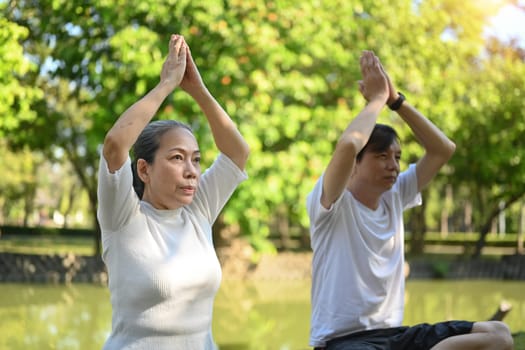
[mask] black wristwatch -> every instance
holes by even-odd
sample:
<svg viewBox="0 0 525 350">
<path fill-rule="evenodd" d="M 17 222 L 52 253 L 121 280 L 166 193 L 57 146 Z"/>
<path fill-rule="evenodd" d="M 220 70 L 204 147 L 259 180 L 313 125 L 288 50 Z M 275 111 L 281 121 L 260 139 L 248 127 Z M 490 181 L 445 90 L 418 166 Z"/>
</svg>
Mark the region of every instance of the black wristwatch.
<svg viewBox="0 0 525 350">
<path fill-rule="evenodd" d="M 398 92 L 399 97 L 398 98 L 398 99 L 388 106 L 391 110 L 395 111 L 398 110 L 406 99 L 404 95 L 400 92 Z"/>
</svg>

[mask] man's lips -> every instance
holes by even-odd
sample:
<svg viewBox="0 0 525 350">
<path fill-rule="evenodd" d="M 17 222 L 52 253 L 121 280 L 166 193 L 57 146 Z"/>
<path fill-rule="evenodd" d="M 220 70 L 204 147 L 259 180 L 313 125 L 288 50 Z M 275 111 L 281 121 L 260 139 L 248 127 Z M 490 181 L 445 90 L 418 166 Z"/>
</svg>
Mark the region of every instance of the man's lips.
<svg viewBox="0 0 525 350">
<path fill-rule="evenodd" d="M 397 178 L 397 176 L 386 176 L 385 178 L 386 180 L 391 182 L 395 182 Z"/>
</svg>

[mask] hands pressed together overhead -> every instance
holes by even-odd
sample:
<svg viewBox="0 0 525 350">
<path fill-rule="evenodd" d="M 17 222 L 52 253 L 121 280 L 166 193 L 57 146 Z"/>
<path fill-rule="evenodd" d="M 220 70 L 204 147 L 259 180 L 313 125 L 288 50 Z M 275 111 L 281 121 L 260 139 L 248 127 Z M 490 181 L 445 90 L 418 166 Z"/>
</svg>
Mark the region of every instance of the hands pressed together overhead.
<svg viewBox="0 0 525 350">
<path fill-rule="evenodd" d="M 161 82 L 167 84 L 174 90 L 178 85 L 185 91 L 192 96 L 200 90 L 206 89 L 197 67 L 192 57 L 190 49 L 183 36 L 176 34 L 172 34 L 170 38 L 168 56 L 164 62 L 160 76 Z"/>
<path fill-rule="evenodd" d="M 178 35 L 172 35 L 170 39 L 168 56 L 163 64 L 160 76 L 161 82 L 169 85 L 173 89 L 179 85 L 184 76 L 186 68 L 186 57 L 187 53 L 186 48 L 186 44 L 183 37 Z"/>
<path fill-rule="evenodd" d="M 378 57 L 371 51 L 363 51 L 360 60 L 360 66 L 363 79 L 359 81 L 359 89 L 364 98 L 369 102 L 375 99 L 377 99 L 390 104 L 397 100 L 398 96 L 398 93 L 381 63 Z"/>
<path fill-rule="evenodd" d="M 164 62 L 160 76 L 161 82 L 169 85 L 172 90 L 179 86 L 185 91 L 192 96 L 203 89 L 205 89 L 205 85 L 191 54 L 190 49 L 183 36 L 178 34 L 172 34 L 170 38 L 168 56 Z M 398 99 L 398 93 L 381 63 L 378 57 L 372 51 L 364 50 L 360 58 L 360 67 L 363 79 L 359 81 L 359 89 L 361 93 L 368 102 L 376 99 L 389 105 Z"/>
</svg>

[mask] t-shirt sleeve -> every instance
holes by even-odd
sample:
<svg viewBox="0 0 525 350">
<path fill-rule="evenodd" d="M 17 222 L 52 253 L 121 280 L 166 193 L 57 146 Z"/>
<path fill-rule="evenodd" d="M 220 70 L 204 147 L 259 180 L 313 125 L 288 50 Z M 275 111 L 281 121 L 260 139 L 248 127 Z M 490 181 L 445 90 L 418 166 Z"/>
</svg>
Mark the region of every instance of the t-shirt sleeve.
<svg viewBox="0 0 525 350">
<path fill-rule="evenodd" d="M 399 193 L 403 209 L 404 210 L 417 206 L 422 204 L 422 198 L 421 193 L 417 191 L 418 186 L 417 181 L 416 164 L 410 164 L 408 169 L 400 174 L 397 183 Z"/>
<path fill-rule="evenodd" d="M 213 163 L 202 175 L 200 181 L 198 190 L 191 206 L 203 214 L 211 224 L 215 221 L 220 212 L 227 202 L 239 184 L 248 178 L 246 172 L 242 170 L 228 157 L 221 153 Z"/>
<path fill-rule="evenodd" d="M 109 171 L 106 159 L 101 154 L 98 175 L 98 187 L 97 191 L 98 199 L 98 203 L 97 216 L 101 227 L 103 231 L 114 231 L 123 226 L 128 222 L 132 214 L 138 207 L 139 203 L 139 199 L 133 188 L 133 177 L 131 167 L 131 161 L 129 157 L 120 169 L 112 173 Z"/>
<path fill-rule="evenodd" d="M 323 173 L 316 183 L 313 189 L 307 197 L 306 206 L 308 215 L 310 220 L 311 232 L 316 232 L 315 228 L 322 225 L 323 221 L 329 218 L 339 205 L 342 200 L 344 194 L 344 190 L 341 194 L 332 205 L 328 209 L 324 207 L 321 203 L 321 199 L 323 187 L 323 183 L 324 173 Z"/>
</svg>

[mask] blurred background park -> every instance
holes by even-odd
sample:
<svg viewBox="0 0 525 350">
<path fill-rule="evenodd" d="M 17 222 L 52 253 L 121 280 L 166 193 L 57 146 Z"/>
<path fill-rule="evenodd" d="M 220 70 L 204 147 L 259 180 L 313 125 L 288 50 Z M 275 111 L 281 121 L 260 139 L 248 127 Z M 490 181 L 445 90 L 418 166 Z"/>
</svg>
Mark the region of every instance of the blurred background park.
<svg viewBox="0 0 525 350">
<path fill-rule="evenodd" d="M 430 322 L 450 318 L 487 318 L 504 299 L 513 305 L 507 319 L 519 344 L 525 329 L 525 275 L 524 266 L 525 196 L 525 1 L 492 0 L 326 0 L 320 1 L 258 0 L 103 0 L 81 1 L 49 0 L 0 0 L 0 165 L 3 173 L 0 191 L 0 291 L 6 297 L 0 303 L 0 349 L 75 349 L 100 348 L 109 331 L 111 312 L 100 257 L 100 235 L 96 217 L 96 178 L 100 147 L 105 134 L 119 114 L 157 83 L 171 32 L 184 34 L 208 87 L 232 117 L 253 150 L 247 168 L 250 177 L 236 192 L 214 225 L 214 237 L 225 275 L 216 304 L 214 334 L 222 349 L 307 349 L 309 317 L 309 225 L 305 206 L 306 196 L 326 165 L 337 137 L 365 102 L 356 87 L 360 76 L 358 61 L 363 50 L 374 50 L 398 88 L 457 144 L 457 152 L 423 195 L 425 204 L 406 213 L 406 249 L 410 270 L 407 297 L 407 322 Z M 181 91 L 176 91 L 163 105 L 157 117 L 178 119 L 192 125 L 201 149 L 205 168 L 217 155 L 206 123 L 197 106 Z M 379 120 L 397 128 L 403 148 L 402 168 L 421 156 L 421 149 L 397 114 L 385 109 Z M 62 270 L 40 256 L 57 256 Z M 84 266 L 92 266 L 89 275 L 78 276 Z"/>
</svg>

